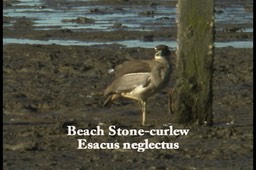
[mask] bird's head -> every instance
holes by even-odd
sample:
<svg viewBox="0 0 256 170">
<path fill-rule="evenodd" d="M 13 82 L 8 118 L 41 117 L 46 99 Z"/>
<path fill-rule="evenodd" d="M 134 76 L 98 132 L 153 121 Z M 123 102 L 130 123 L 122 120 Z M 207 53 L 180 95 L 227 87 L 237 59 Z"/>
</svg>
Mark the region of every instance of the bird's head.
<svg viewBox="0 0 256 170">
<path fill-rule="evenodd" d="M 155 47 L 155 59 L 160 59 L 164 57 L 164 58 L 168 59 L 169 58 L 171 53 L 168 46 L 164 45 L 159 45 Z"/>
</svg>

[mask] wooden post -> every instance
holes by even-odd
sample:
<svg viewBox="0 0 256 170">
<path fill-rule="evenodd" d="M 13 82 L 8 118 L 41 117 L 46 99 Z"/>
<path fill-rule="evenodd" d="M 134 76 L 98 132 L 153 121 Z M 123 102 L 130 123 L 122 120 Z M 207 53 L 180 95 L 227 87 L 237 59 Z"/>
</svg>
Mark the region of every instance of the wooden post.
<svg viewBox="0 0 256 170">
<path fill-rule="evenodd" d="M 177 9 L 177 21 L 178 31 L 177 48 L 176 55 L 177 53 L 176 74 L 177 76 L 176 83 L 171 95 L 172 100 L 171 109 L 174 114 L 174 122 L 186 124 L 212 125 L 213 121 L 212 110 L 212 81 L 213 69 L 214 35 L 214 0 L 178 0 Z"/>
</svg>

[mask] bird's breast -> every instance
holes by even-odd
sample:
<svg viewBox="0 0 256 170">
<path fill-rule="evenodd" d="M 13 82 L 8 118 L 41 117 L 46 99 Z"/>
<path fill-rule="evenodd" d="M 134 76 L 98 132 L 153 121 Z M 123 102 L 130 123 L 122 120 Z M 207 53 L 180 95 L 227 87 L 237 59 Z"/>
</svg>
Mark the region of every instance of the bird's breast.
<svg viewBox="0 0 256 170">
<path fill-rule="evenodd" d="M 161 88 L 164 88 L 161 86 L 165 86 L 167 82 L 168 83 L 170 75 L 170 66 L 168 62 L 160 62 L 156 64 L 152 67 L 151 76 L 152 82 L 154 86 Z"/>
</svg>

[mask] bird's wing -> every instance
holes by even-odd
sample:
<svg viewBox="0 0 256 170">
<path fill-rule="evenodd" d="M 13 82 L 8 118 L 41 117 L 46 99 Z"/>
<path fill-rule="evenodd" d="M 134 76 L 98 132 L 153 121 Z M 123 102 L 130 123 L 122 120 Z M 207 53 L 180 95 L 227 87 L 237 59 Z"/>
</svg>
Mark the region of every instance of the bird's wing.
<svg viewBox="0 0 256 170">
<path fill-rule="evenodd" d="M 132 73 L 126 74 L 115 80 L 104 92 L 105 95 L 112 94 L 110 93 L 115 93 L 128 92 L 134 89 L 135 87 L 140 86 L 145 87 L 149 85 L 150 81 L 150 73 L 145 73 L 142 72 L 138 73 Z"/>
<path fill-rule="evenodd" d="M 143 60 L 131 60 L 127 61 L 121 64 L 116 67 L 116 77 L 120 77 L 126 74 L 131 73 L 137 73 L 144 72 L 142 73 L 150 72 L 151 70 L 150 66 L 148 62 Z"/>
</svg>

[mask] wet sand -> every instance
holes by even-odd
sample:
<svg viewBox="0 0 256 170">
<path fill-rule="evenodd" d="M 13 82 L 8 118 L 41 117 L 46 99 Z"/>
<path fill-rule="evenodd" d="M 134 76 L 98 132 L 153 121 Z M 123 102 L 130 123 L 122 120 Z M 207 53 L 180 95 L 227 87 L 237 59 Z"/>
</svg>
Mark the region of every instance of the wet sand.
<svg viewBox="0 0 256 170">
<path fill-rule="evenodd" d="M 213 100 L 214 125 L 210 127 L 204 127 L 177 125 L 172 123 L 172 115 L 168 115 L 167 104 L 167 88 L 149 99 L 147 108 L 148 112 L 146 120 L 147 127 L 140 127 L 141 117 L 137 102 L 123 99 L 117 101 L 109 107 L 105 108 L 102 104 L 105 98 L 102 94 L 104 89 L 114 77 L 108 73 L 109 69 L 130 58 L 137 58 L 150 59 L 154 53 L 153 49 L 143 48 L 122 48 L 118 45 L 92 46 L 30 45 L 26 44 L 9 44 L 3 46 L 3 169 L 10 169 L 67 169 L 211 169 L 253 169 L 253 128 L 252 95 L 253 48 L 216 48 L 214 57 Z M 186 128 L 190 129 L 188 136 L 149 136 L 151 135 L 129 137 L 125 136 L 67 136 L 67 125 L 73 125 L 78 128 L 93 129 L 98 125 L 107 132 L 108 127 L 112 125 L 127 129 L 166 129 L 171 124 L 176 128 Z M 135 150 L 121 149 L 104 150 L 92 149 L 77 150 L 79 138 L 85 139 L 89 142 L 106 143 L 142 142 L 146 139 L 155 143 L 160 142 L 179 143 L 179 149 L 166 150 L 162 149 L 147 150 L 141 153 Z M 4 37 L 36 37 L 40 34 L 35 31 L 24 30 L 13 27 L 13 30 L 4 30 Z M 242 33 L 250 36 L 239 36 L 240 32 L 221 32 L 225 40 L 251 40 L 251 33 Z M 130 36 L 123 32 L 119 32 L 119 37 Z M 89 38 L 93 35 L 84 34 L 83 39 Z M 174 85 L 173 77 L 168 88 Z M 175 32 L 167 33 L 176 38 Z M 49 37 L 54 35 L 49 30 Z M 48 31 L 44 31 L 45 36 Z M 98 33 L 94 35 L 100 37 Z"/>
</svg>

